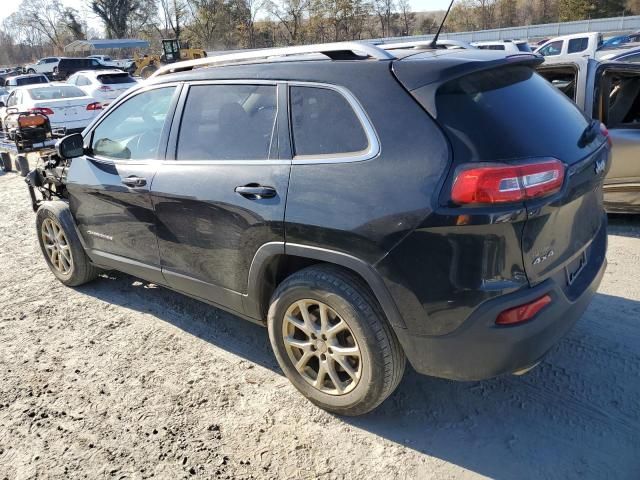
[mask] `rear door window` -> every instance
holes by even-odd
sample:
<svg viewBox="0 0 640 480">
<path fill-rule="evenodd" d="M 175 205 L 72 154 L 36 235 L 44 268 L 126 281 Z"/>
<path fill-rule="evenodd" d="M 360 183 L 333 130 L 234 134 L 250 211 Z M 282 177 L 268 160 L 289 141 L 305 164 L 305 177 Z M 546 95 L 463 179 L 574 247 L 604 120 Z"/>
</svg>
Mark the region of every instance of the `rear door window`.
<svg viewBox="0 0 640 480">
<path fill-rule="evenodd" d="M 576 53 L 581 52 L 587 50 L 588 46 L 588 38 L 585 37 L 581 38 L 570 39 L 568 42 L 568 48 L 567 53 Z"/>
<path fill-rule="evenodd" d="M 277 106 L 276 85 L 211 85 L 196 85 L 190 87 L 181 123 L 176 155 L 177 160 L 269 160 L 274 135 Z"/>
<path fill-rule="evenodd" d="M 369 144 L 368 139 L 362 124 L 349 102 L 342 94 L 335 90 L 326 88 L 309 86 L 292 86 L 290 90 L 291 114 L 291 121 L 295 156 L 350 156 L 360 154 L 368 148 Z"/>
</svg>

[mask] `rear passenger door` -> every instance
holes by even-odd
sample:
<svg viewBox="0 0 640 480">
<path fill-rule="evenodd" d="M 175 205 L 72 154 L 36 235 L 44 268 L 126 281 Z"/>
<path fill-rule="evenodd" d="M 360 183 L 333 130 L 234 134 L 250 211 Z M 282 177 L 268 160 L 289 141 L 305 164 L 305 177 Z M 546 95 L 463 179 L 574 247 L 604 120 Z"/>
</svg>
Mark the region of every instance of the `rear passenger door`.
<svg viewBox="0 0 640 480">
<path fill-rule="evenodd" d="M 246 292 L 250 265 L 258 249 L 266 243 L 273 242 L 281 246 L 284 241 L 284 215 L 291 161 L 286 139 L 286 107 L 278 110 L 278 103 L 285 105 L 286 87 L 273 82 L 196 82 L 185 88 L 180 103 L 181 115 L 177 115 L 172 128 L 167 158 L 157 173 L 151 191 L 157 218 L 158 239 L 164 277 L 171 287 L 239 312 L 243 311 L 242 294 Z"/>
</svg>

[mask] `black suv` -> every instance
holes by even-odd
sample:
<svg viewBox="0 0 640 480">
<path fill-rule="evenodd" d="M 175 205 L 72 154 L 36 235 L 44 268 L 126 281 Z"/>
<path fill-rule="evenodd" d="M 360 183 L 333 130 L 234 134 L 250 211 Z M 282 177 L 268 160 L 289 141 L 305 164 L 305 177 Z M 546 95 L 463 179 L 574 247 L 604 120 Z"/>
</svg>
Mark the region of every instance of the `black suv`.
<svg viewBox="0 0 640 480">
<path fill-rule="evenodd" d="M 390 50 L 354 43 L 248 52 L 179 63 L 164 67 L 147 82 L 119 99 L 82 133 L 60 141 L 55 187 L 46 187 L 46 178 L 56 172 L 32 172 L 28 180 L 53 201 L 38 202 L 37 227 L 42 250 L 53 273 L 66 285 L 79 285 L 95 278 L 100 268 L 119 270 L 181 292 L 267 326 L 275 355 L 286 376 L 311 401 L 329 411 L 355 416 L 378 406 L 399 385 L 407 359 L 419 373 L 459 380 L 474 380 L 529 370 L 570 329 L 588 305 L 605 271 L 606 220 L 601 199 L 610 150 L 605 129 L 590 120 L 533 70 L 542 59 L 533 53 L 508 56 L 494 51 L 407 49 Z"/>
<path fill-rule="evenodd" d="M 103 64 L 98 60 L 94 58 L 61 58 L 58 64 L 53 71 L 53 78 L 56 80 L 65 80 L 69 77 L 77 72 L 85 70 L 105 70 L 103 69 L 113 70 L 114 66 L 108 66 Z"/>
</svg>

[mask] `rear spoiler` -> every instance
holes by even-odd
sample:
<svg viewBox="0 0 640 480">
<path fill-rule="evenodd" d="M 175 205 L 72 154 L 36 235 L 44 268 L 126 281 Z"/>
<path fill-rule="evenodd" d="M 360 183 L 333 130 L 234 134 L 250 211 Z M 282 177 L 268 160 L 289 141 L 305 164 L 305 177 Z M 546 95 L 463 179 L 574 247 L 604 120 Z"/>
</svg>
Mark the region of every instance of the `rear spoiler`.
<svg viewBox="0 0 640 480">
<path fill-rule="evenodd" d="M 476 49 L 474 50 L 455 50 L 439 51 L 445 53 L 428 56 L 421 54 L 413 55 L 393 62 L 392 71 L 397 80 L 414 96 L 416 90 L 420 89 L 420 102 L 423 106 L 432 116 L 436 117 L 435 100 L 435 95 L 438 88 L 448 82 L 473 73 L 515 64 L 536 67 L 544 62 L 544 57 L 538 54 L 525 52 L 511 55 L 506 55 L 484 50 Z"/>
</svg>

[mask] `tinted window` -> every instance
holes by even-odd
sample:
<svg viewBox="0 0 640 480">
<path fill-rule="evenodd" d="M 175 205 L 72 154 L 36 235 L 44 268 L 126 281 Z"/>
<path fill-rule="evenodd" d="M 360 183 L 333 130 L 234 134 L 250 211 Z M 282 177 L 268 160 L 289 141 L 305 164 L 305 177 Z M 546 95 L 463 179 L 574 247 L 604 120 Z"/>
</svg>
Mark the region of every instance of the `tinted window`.
<svg viewBox="0 0 640 480">
<path fill-rule="evenodd" d="M 574 39 L 570 39 L 568 43 L 568 48 L 567 53 L 577 53 L 586 50 L 588 46 L 588 38 L 578 38 Z"/>
<path fill-rule="evenodd" d="M 346 98 L 337 91 L 324 88 L 295 86 L 290 89 L 291 107 L 291 119 L 295 152 L 295 156 L 308 155 L 336 155 L 360 152 L 368 148 L 368 140 L 362 125 Z"/>
<path fill-rule="evenodd" d="M 55 86 L 50 86 L 42 88 L 35 88 L 27 90 L 30 97 L 35 100 L 51 100 L 69 98 L 73 98 L 85 96 L 85 93 L 81 90 L 74 86 L 67 86 L 57 85 Z"/>
<path fill-rule="evenodd" d="M 22 78 L 16 79 L 16 85 L 20 86 L 25 85 L 44 83 L 48 83 L 48 80 L 43 76 L 36 76 L 32 77 Z"/>
<path fill-rule="evenodd" d="M 518 50 L 524 52 L 530 52 L 532 51 L 528 43 L 516 43 Z"/>
<path fill-rule="evenodd" d="M 106 74 L 98 75 L 97 78 L 99 82 L 106 85 L 117 84 L 133 83 L 136 81 L 127 73 L 117 73 L 113 74 Z"/>
<path fill-rule="evenodd" d="M 492 161 L 551 156 L 570 163 L 584 157 L 589 152 L 578 146 L 578 141 L 588 124 L 587 119 L 571 101 L 530 68 L 523 66 L 510 66 L 478 73 L 450 82 L 439 89 L 436 97 L 437 121 L 445 127 L 453 146 L 454 156 L 459 161 Z"/>
<path fill-rule="evenodd" d="M 562 48 L 562 41 L 554 41 L 541 48 L 538 53 L 544 56 L 549 56 L 560 55 Z"/>
<path fill-rule="evenodd" d="M 153 159 L 158 157 L 158 149 L 162 131 L 175 89 L 174 87 L 166 87 L 152 90 L 138 94 L 114 108 L 93 132 L 92 141 L 93 154 L 111 158 L 140 160 L 145 159 Z"/>
<path fill-rule="evenodd" d="M 238 85 L 198 85 L 190 88 L 181 125 L 176 159 L 181 160 L 255 160 L 268 159 L 270 150 L 276 115 L 276 86 Z"/>
<path fill-rule="evenodd" d="M 640 63 L 640 53 L 636 53 L 634 54 L 615 58 L 615 60 L 618 60 L 626 62 L 635 63 Z"/>
</svg>

